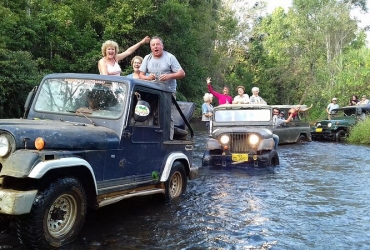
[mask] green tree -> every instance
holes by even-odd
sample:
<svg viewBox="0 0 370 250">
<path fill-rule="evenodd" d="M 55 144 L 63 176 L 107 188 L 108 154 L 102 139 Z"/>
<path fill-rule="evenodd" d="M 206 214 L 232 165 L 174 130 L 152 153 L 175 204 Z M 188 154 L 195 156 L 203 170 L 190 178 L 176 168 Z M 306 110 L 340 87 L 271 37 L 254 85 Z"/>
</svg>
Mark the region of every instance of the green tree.
<svg viewBox="0 0 370 250">
<path fill-rule="evenodd" d="M 24 104 L 28 93 L 40 80 L 40 76 L 37 71 L 37 64 L 32 58 L 31 53 L 20 51 L 15 52 L 3 49 L 0 49 L 0 117 L 5 118 L 18 117 L 22 117 L 23 113 L 23 104 Z"/>
</svg>

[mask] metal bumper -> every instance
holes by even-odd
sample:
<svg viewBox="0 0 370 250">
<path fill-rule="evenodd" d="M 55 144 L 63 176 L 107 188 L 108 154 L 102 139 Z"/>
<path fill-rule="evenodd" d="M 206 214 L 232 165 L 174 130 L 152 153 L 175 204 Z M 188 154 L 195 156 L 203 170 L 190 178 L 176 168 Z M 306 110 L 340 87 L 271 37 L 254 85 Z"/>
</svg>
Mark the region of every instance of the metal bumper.
<svg viewBox="0 0 370 250">
<path fill-rule="evenodd" d="M 335 132 L 331 131 L 323 131 L 321 132 L 311 132 L 311 137 L 314 138 L 333 139 L 335 138 Z"/>
<path fill-rule="evenodd" d="M 211 155 L 211 161 L 214 165 L 218 166 L 227 167 L 234 167 L 247 165 L 255 167 L 258 167 L 260 162 L 264 162 L 269 160 L 269 154 L 265 154 L 261 155 L 251 155 L 248 160 L 249 161 L 244 161 L 238 162 L 232 161 L 232 156 L 230 155 Z"/>
<path fill-rule="evenodd" d="M 37 193 L 37 190 L 23 191 L 14 190 L 8 189 L 0 189 L 0 214 L 17 215 L 26 214 L 30 212 L 33 203 Z"/>
</svg>

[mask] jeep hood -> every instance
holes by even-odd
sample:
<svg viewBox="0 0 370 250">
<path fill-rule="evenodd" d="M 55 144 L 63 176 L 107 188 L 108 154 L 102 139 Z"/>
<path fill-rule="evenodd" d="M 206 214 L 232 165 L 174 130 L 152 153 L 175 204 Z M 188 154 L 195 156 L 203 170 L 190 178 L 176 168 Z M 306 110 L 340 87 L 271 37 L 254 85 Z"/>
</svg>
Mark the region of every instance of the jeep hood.
<svg viewBox="0 0 370 250">
<path fill-rule="evenodd" d="M 45 120 L 3 119 L 0 124 L 0 133 L 8 132 L 15 138 L 16 149 L 35 149 L 34 143 L 36 138 L 41 137 L 45 140 L 45 146 L 44 150 L 52 149 L 61 150 L 111 149 L 118 148 L 119 144 L 119 136 L 112 130 L 105 127 L 96 126 L 88 124 L 73 122 Z"/>
<path fill-rule="evenodd" d="M 318 123 L 325 124 L 331 123 L 336 124 L 336 123 L 341 124 L 355 124 L 357 121 L 355 117 L 351 116 L 345 116 L 343 117 L 334 117 L 330 120 L 323 120 L 318 122 Z"/>
<path fill-rule="evenodd" d="M 268 138 L 272 136 L 272 132 L 270 129 L 266 128 L 247 127 L 231 127 L 227 128 L 215 128 L 212 133 L 215 137 L 217 137 L 222 134 L 229 133 L 254 133 L 262 135 L 264 138 Z"/>
</svg>

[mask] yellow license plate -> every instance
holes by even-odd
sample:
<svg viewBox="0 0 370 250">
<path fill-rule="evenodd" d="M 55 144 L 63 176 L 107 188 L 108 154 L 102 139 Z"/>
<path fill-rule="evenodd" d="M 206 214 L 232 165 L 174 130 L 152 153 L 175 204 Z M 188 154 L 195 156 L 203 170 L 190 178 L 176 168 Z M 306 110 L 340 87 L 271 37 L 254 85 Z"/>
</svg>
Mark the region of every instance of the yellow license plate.
<svg viewBox="0 0 370 250">
<path fill-rule="evenodd" d="M 316 128 L 316 132 L 322 132 L 322 128 Z"/>
<path fill-rule="evenodd" d="M 239 162 L 244 161 L 248 161 L 248 154 L 232 154 L 232 161 Z"/>
</svg>

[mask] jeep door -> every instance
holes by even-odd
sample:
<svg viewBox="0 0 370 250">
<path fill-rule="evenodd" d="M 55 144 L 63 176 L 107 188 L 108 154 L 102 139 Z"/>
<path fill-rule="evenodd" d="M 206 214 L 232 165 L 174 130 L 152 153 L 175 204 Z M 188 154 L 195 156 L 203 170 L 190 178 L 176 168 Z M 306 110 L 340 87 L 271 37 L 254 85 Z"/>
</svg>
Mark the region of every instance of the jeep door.
<svg viewBox="0 0 370 250">
<path fill-rule="evenodd" d="M 104 177 L 105 180 L 121 178 L 134 182 L 144 183 L 153 180 L 152 175 L 155 175 L 154 171 L 160 172 L 163 157 L 161 154 L 161 145 L 163 141 L 163 125 L 161 121 L 161 112 L 160 108 L 161 96 L 161 92 L 141 86 L 137 86 L 132 93 L 139 93 L 142 101 L 149 103 L 149 114 L 146 120 L 142 122 L 138 122 L 134 120 L 134 115 L 135 107 L 138 101 L 138 96 L 132 96 L 130 103 L 130 109 L 127 122 L 127 125 L 122 134 L 121 146 L 122 150 L 119 159 L 119 168 L 106 169 Z"/>
</svg>

